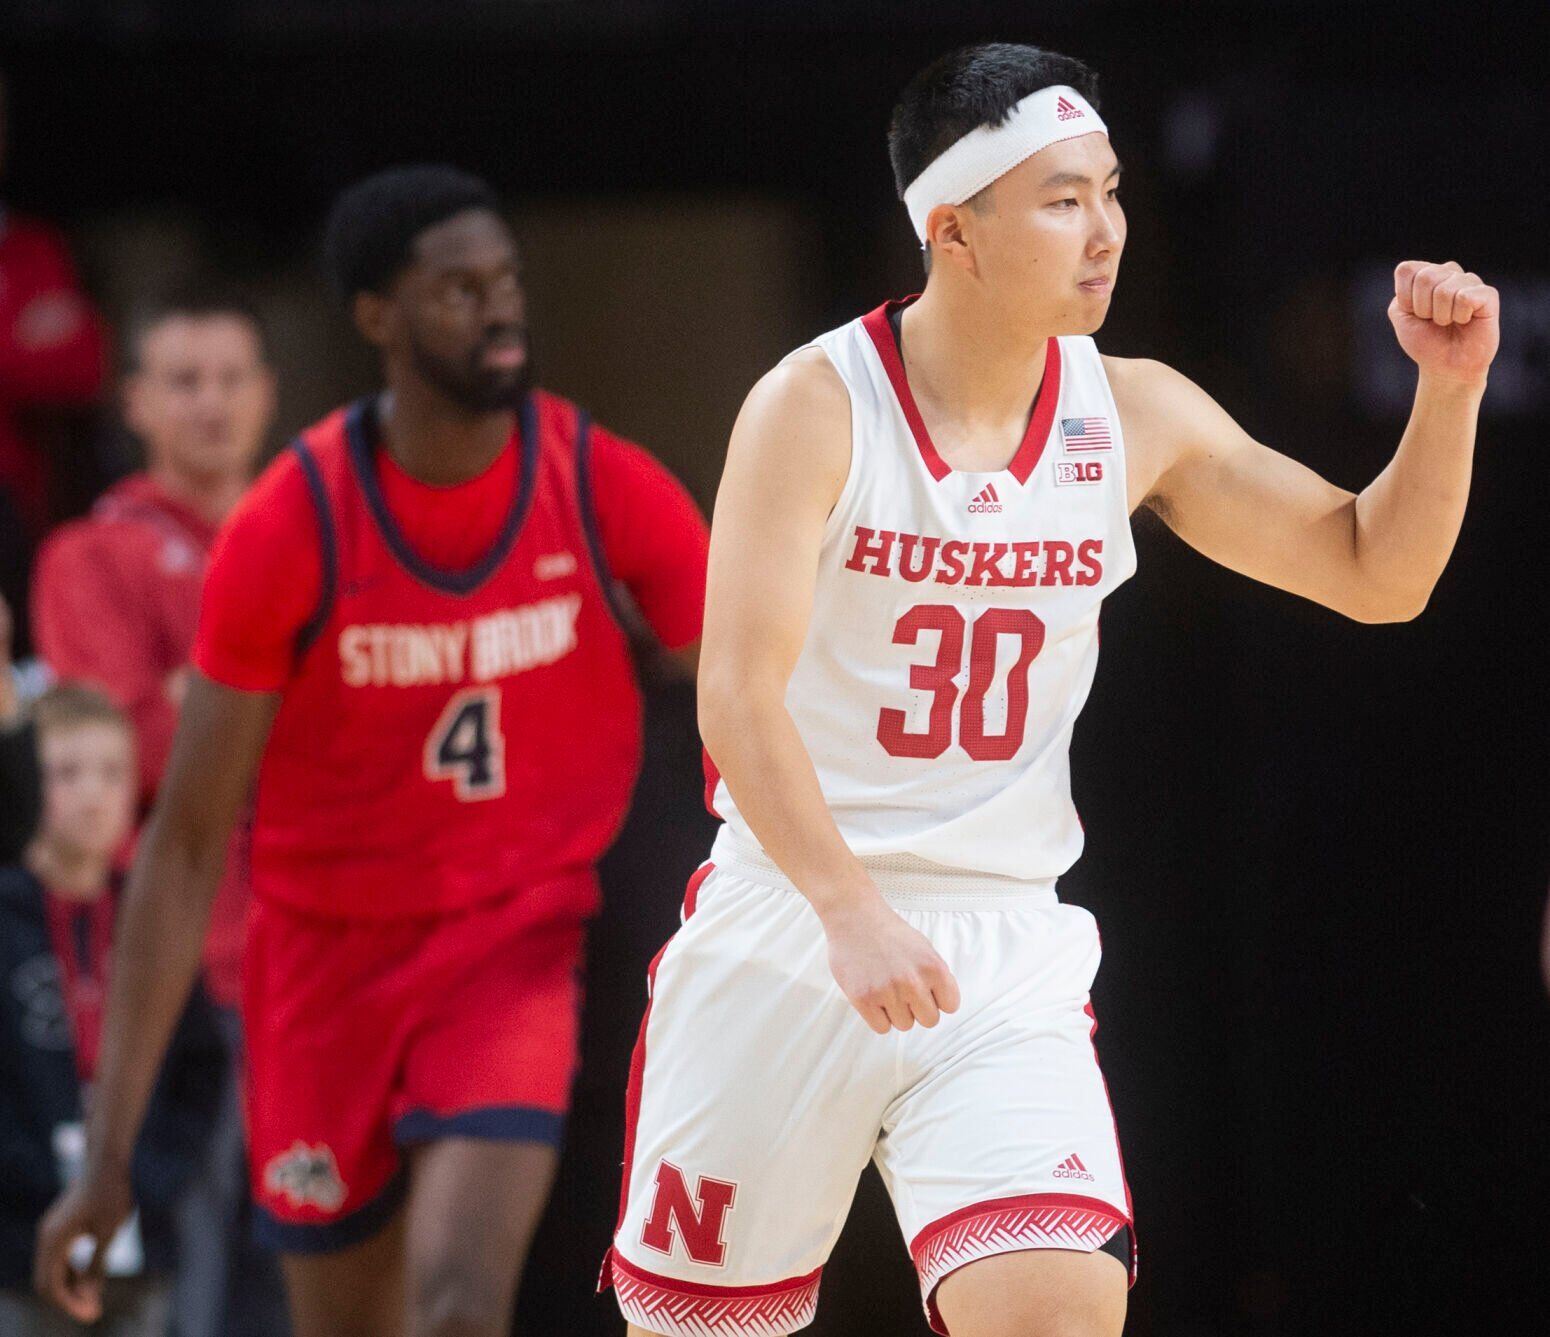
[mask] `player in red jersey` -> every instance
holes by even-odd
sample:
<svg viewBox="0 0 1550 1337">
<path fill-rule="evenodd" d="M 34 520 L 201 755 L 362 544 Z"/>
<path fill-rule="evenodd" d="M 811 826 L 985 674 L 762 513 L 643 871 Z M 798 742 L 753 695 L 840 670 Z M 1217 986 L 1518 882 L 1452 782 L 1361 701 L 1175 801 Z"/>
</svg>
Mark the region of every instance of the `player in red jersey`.
<svg viewBox="0 0 1550 1337">
<path fill-rule="evenodd" d="M 361 333 L 382 354 L 387 392 L 338 411 L 304 433 L 261 477 L 222 532 L 211 560 L 189 688 L 167 777 L 129 884 L 85 1174 L 41 1226 L 37 1285 L 79 1319 L 98 1313 L 100 1265 L 72 1266 L 73 1239 L 106 1240 L 130 1208 L 127 1169 L 142 1111 L 173 1021 L 191 984 L 227 833 L 257 771 L 252 920 L 244 978 L 251 1162 L 262 1237 L 281 1251 L 298 1337 L 492 1337 L 506 1332 L 519 1269 L 551 1182 L 576 1051 L 577 969 L 583 923 L 596 904 L 595 863 L 621 823 L 640 758 L 639 702 L 614 588 L 624 586 L 663 645 L 692 659 L 703 601 L 705 525 L 687 494 L 642 451 L 593 426 L 574 405 L 530 388 L 524 304 L 514 243 L 484 183 L 448 168 L 406 168 L 375 176 L 340 197 L 330 222 L 327 251 Z"/>
</svg>

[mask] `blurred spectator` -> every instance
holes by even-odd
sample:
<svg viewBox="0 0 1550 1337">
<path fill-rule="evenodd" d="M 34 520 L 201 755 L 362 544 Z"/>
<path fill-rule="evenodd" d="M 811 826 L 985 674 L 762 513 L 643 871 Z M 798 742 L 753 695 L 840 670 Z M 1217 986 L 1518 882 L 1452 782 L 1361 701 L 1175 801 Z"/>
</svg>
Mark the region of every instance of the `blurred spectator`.
<svg viewBox="0 0 1550 1337">
<path fill-rule="evenodd" d="M 0 868 L 0 1178 L 0 1331 L 11 1337 L 43 1337 L 86 1332 L 31 1295 L 33 1240 L 38 1220 L 85 1150 L 83 1122 L 97 1059 L 118 884 L 113 862 L 132 826 L 136 788 L 132 729 L 126 717 L 104 696 L 81 685 L 61 685 L 46 693 L 34 707 L 43 798 L 42 817 L 20 864 Z M 171 1207 L 197 1166 L 219 1091 L 223 1057 L 208 1006 L 196 993 L 180 1025 L 134 1157 L 138 1212 L 107 1250 L 106 1318 L 89 1331 L 113 1337 L 161 1337 L 166 1330 L 172 1250 Z"/>
<path fill-rule="evenodd" d="M 20 677 L 13 662 L 14 619 L 6 599 L 0 594 L 0 864 L 16 862 L 35 828 L 38 802 L 34 745 L 31 729 L 22 712 Z"/>
<path fill-rule="evenodd" d="M 109 489 L 86 518 L 58 529 L 39 551 L 33 594 L 33 621 L 39 651 L 58 676 L 96 681 L 130 712 L 140 736 L 141 797 L 149 805 L 166 764 L 186 679 L 206 558 L 218 528 L 252 477 L 274 415 L 275 386 L 258 317 L 241 300 L 216 290 L 193 288 L 146 306 L 129 324 L 122 398 L 125 421 L 146 449 L 146 468 Z M 224 1311 L 268 1334 L 284 1328 L 277 1271 L 247 1243 L 247 1193 L 238 1092 L 240 964 L 248 893 L 247 831 L 245 823 L 233 844 L 205 946 L 205 982 L 231 1046 L 233 1075 L 213 1137 L 208 1171 L 192 1191 L 186 1208 L 188 1239 L 178 1280 L 177 1331 L 186 1337 L 219 1335 Z"/>
<path fill-rule="evenodd" d="M 100 392 L 104 371 L 103 325 L 80 288 L 65 242 L 51 225 L 12 213 L 0 198 L 0 589 L 15 602 L 25 590 L 25 561 L 32 541 L 41 535 L 49 518 L 50 470 L 36 430 L 36 413 L 91 402 Z M 4 173 L 8 127 L 4 81 L 0 77 L 0 179 Z"/>
<path fill-rule="evenodd" d="M 143 797 L 152 797 L 167 760 L 187 669 L 206 555 L 217 529 L 252 477 L 273 417 L 275 389 L 258 318 L 240 298 L 192 287 L 146 306 L 130 321 L 122 399 L 125 422 L 144 447 L 146 468 L 110 488 L 87 518 L 61 526 L 42 546 L 33 586 L 33 626 L 40 653 L 59 676 L 98 681 L 130 712 L 140 744 Z"/>
</svg>

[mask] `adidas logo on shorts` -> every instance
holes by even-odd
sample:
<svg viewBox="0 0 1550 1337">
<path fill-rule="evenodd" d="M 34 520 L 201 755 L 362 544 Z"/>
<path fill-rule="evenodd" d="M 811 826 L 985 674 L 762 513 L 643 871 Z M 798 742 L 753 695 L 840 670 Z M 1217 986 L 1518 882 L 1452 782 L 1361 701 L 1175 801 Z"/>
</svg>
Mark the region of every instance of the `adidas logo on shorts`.
<svg viewBox="0 0 1550 1337">
<path fill-rule="evenodd" d="M 1059 1179 L 1079 1179 L 1089 1181 L 1093 1181 L 1095 1177 L 1090 1173 L 1077 1155 L 1072 1154 L 1053 1171 L 1053 1177 Z"/>
</svg>

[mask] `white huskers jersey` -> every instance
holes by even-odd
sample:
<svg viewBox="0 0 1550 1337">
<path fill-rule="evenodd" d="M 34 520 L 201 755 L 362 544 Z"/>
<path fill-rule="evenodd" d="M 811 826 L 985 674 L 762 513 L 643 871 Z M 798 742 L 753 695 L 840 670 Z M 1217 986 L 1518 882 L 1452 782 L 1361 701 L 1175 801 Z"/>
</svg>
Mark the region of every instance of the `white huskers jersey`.
<svg viewBox="0 0 1550 1337">
<path fill-rule="evenodd" d="M 1095 672 L 1101 600 L 1134 572 L 1121 424 L 1098 351 L 1088 337 L 1051 338 L 1043 381 L 1025 438 L 1006 469 L 984 473 L 952 470 L 934 448 L 905 379 L 891 303 L 816 340 L 850 392 L 852 425 L 849 475 L 824 532 L 810 627 L 785 698 L 835 821 L 858 856 L 904 855 L 979 874 L 1030 880 L 1058 877 L 1077 859 L 1084 841 L 1069 785 L 1069 741 Z M 760 850 L 724 783 L 712 774 L 715 812 L 727 821 L 716 848 L 722 857 Z"/>
</svg>

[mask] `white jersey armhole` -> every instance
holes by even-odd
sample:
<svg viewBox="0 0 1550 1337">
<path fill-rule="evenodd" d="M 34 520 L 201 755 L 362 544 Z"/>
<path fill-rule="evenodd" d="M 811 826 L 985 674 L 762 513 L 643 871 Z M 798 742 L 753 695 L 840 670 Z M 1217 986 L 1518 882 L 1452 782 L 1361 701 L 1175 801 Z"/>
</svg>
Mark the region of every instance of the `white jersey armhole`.
<svg viewBox="0 0 1550 1337">
<path fill-rule="evenodd" d="M 819 350 L 829 362 L 846 394 L 849 411 L 849 453 L 845 478 L 841 489 L 825 521 L 822 542 L 825 547 L 844 524 L 854 500 L 860 474 L 860 455 L 864 437 L 859 419 L 859 412 L 852 389 L 832 349 L 827 346 L 828 335 L 792 351 L 783 362 L 798 353 L 811 349 Z"/>
</svg>

